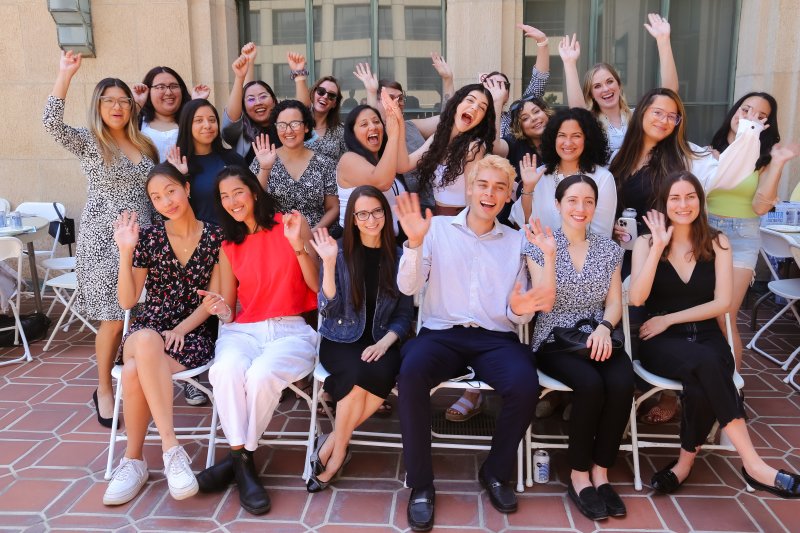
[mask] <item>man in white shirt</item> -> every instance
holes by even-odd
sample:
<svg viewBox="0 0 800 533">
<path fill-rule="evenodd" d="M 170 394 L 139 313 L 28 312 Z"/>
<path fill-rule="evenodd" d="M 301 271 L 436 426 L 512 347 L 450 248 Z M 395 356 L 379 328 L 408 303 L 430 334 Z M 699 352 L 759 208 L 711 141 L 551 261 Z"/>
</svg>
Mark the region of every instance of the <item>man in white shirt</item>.
<svg viewBox="0 0 800 533">
<path fill-rule="evenodd" d="M 527 237 L 545 252 L 548 275 L 540 286 L 527 290 L 527 274 L 521 252 L 525 237 L 522 233 L 497 223 L 496 216 L 510 197 L 516 171 L 504 157 L 487 156 L 478 163 L 467 178 L 468 207 L 454 217 L 432 217 L 430 212 L 423 218 L 416 195 L 402 194 L 397 200 L 397 216 L 408 240 L 404 245 L 398 273 L 398 288 L 405 294 L 415 294 L 425 285 L 425 294 L 420 312 L 422 327 L 418 335 L 402 347 L 402 362 L 399 378 L 399 409 L 408 487 L 412 488 L 407 513 L 409 524 L 414 531 L 427 531 L 433 527 L 434 490 L 430 438 L 430 389 L 443 381 L 462 374 L 467 364 L 475 369 L 479 378 L 494 388 L 503 400 L 503 407 L 497 419 L 491 450 L 479 473 L 479 478 L 495 508 L 504 513 L 514 512 L 517 508 L 516 495 L 507 483 L 513 476 L 517 447 L 533 416 L 538 395 L 538 379 L 530 348 L 520 343 L 516 333 L 516 325 L 528 322 L 536 311 L 551 309 L 555 298 L 555 245 L 552 235 L 537 231 Z"/>
</svg>

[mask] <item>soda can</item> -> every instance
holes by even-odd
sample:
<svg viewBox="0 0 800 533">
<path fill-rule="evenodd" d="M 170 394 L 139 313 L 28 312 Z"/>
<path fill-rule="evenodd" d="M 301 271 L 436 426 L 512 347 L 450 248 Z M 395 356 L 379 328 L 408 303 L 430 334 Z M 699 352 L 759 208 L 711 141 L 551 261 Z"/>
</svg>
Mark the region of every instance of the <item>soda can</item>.
<svg viewBox="0 0 800 533">
<path fill-rule="evenodd" d="M 548 452 L 545 450 L 539 449 L 534 454 L 534 482 L 543 484 L 549 482 L 550 458 Z"/>
<path fill-rule="evenodd" d="M 22 228 L 22 218 L 20 213 L 15 211 L 10 214 L 11 220 L 11 224 L 9 225 L 13 228 L 18 228 L 16 229 Z"/>
</svg>

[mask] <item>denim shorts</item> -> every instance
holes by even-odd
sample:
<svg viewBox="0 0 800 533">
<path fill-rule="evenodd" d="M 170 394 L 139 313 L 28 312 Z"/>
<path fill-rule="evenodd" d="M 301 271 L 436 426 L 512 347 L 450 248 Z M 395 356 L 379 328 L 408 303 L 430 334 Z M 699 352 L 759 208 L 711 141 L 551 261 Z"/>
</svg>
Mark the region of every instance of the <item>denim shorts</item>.
<svg viewBox="0 0 800 533">
<path fill-rule="evenodd" d="M 711 226 L 723 232 L 728 239 L 732 250 L 734 268 L 750 269 L 754 272 L 761 244 L 760 231 L 760 218 L 743 218 L 723 217 L 708 213 L 708 221 Z"/>
</svg>

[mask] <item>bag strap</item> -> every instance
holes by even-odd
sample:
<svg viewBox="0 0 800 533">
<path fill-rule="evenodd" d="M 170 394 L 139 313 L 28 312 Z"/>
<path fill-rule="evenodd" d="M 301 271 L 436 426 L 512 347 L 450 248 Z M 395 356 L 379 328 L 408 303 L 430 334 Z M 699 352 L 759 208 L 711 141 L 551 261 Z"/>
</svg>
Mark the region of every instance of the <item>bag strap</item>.
<svg viewBox="0 0 800 533">
<path fill-rule="evenodd" d="M 64 218 L 60 211 L 59 210 L 56 202 L 53 202 L 52 204 L 56 213 L 59 218 L 60 222 L 64 222 Z"/>
</svg>

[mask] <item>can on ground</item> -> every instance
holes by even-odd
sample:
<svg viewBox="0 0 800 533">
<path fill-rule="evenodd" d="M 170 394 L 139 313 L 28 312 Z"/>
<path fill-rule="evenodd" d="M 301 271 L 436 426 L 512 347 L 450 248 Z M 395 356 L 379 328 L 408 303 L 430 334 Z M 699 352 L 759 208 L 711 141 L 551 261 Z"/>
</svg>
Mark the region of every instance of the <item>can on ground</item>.
<svg viewBox="0 0 800 533">
<path fill-rule="evenodd" d="M 549 483 L 550 460 L 549 453 L 545 450 L 539 449 L 534 454 L 534 481 L 538 483 Z"/>
</svg>

